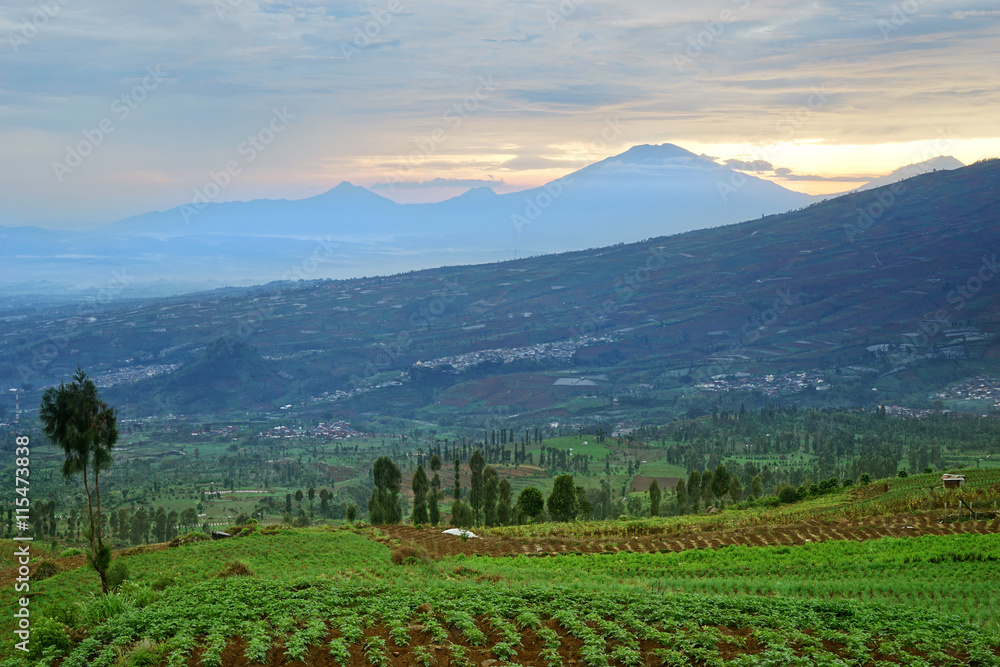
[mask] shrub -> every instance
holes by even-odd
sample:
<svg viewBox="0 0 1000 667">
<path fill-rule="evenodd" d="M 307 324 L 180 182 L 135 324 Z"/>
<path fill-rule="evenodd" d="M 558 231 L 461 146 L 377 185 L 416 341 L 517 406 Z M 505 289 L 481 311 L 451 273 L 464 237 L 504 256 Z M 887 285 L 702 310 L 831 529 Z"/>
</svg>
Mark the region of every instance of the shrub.
<svg viewBox="0 0 1000 667">
<path fill-rule="evenodd" d="M 898 477 L 900 478 L 904 478 L 908 477 L 908 473 L 906 469 L 903 469 L 898 472 Z"/>
<path fill-rule="evenodd" d="M 394 550 L 391 557 L 392 562 L 397 565 L 407 565 L 411 564 L 424 563 L 428 562 L 428 556 L 426 551 L 423 547 L 403 546 Z"/>
<path fill-rule="evenodd" d="M 34 581 L 40 581 L 50 577 L 58 573 L 60 569 L 55 563 L 49 560 L 41 560 L 36 566 L 31 575 L 31 579 Z"/>
<path fill-rule="evenodd" d="M 848 479 L 843 480 L 842 485 L 845 488 L 852 486 L 853 484 L 854 483 L 852 479 L 848 478 Z"/>
<path fill-rule="evenodd" d="M 778 492 L 778 497 L 781 502 L 787 504 L 793 503 L 798 499 L 795 487 L 788 485 L 783 485 Z"/>
<path fill-rule="evenodd" d="M 86 601 L 80 603 L 83 620 L 90 625 L 96 625 L 106 620 L 122 613 L 133 606 L 131 600 L 117 593 L 110 593 L 106 595 L 93 595 Z"/>
<path fill-rule="evenodd" d="M 867 485 L 871 482 L 871 478 L 870 477 L 867 473 L 864 473 L 860 475 L 859 480 L 859 484 L 863 485 Z"/>
<path fill-rule="evenodd" d="M 154 667 L 162 663 L 166 647 L 164 644 L 158 644 L 154 641 L 147 638 L 143 638 L 137 642 L 128 656 L 125 664 L 129 667 Z"/>
<path fill-rule="evenodd" d="M 135 607 L 140 608 L 147 606 L 156 600 L 157 596 L 149 585 L 142 584 L 132 581 L 125 581 L 120 586 L 118 591 L 124 598 L 132 603 Z"/>
<path fill-rule="evenodd" d="M 176 547 L 185 544 L 206 540 L 210 539 L 208 535 L 202 532 L 192 532 L 185 535 L 176 537 L 168 544 L 172 547 Z"/>
<path fill-rule="evenodd" d="M 117 588 L 130 579 L 127 565 L 123 560 L 119 559 L 113 562 L 109 568 L 107 574 L 108 584 L 109 588 Z"/>
<path fill-rule="evenodd" d="M 161 591 L 176 584 L 176 578 L 171 574 L 161 574 L 153 580 L 150 586 L 151 590 L 156 591 Z"/>
<path fill-rule="evenodd" d="M 84 555 L 84 553 L 81 549 L 77 548 L 68 548 L 59 553 L 59 558 L 61 558 Z"/>
<path fill-rule="evenodd" d="M 50 614 L 53 619 L 71 628 L 75 628 L 80 623 L 81 617 L 81 610 L 80 606 L 74 603 L 59 603 L 49 609 Z"/>
<path fill-rule="evenodd" d="M 34 618 L 32 623 L 28 657 L 33 660 L 41 658 L 43 650 L 52 645 L 57 648 L 57 655 L 62 655 L 71 648 L 72 642 L 63 623 L 51 618 L 42 616 Z"/>
<path fill-rule="evenodd" d="M 230 561 L 217 576 L 221 578 L 232 576 L 256 576 L 248 565 L 241 561 Z"/>
<path fill-rule="evenodd" d="M 933 467 L 928 467 L 925 467 L 923 471 L 925 473 L 933 473 L 934 471 Z"/>
</svg>

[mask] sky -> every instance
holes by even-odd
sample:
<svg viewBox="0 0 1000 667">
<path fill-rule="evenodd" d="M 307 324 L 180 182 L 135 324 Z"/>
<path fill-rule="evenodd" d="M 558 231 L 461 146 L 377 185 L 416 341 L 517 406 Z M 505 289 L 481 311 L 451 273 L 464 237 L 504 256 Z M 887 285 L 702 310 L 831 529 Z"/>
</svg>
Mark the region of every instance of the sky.
<svg viewBox="0 0 1000 667">
<path fill-rule="evenodd" d="M 896 168 L 939 155 L 952 155 L 965 163 L 1000 155 L 1000 81 L 1000 9 L 994 0 L 817 1 L 789 0 L 549 0 L 330 1 L 166 0 L 157 3 L 98 0 L 4 0 L 0 11 L 0 224 L 82 228 L 188 203 L 212 182 L 213 201 L 312 197 L 346 180 L 398 201 L 434 201 L 484 183 L 503 193 L 536 186 L 641 143 L 673 143 L 801 192 L 842 192 Z"/>
</svg>

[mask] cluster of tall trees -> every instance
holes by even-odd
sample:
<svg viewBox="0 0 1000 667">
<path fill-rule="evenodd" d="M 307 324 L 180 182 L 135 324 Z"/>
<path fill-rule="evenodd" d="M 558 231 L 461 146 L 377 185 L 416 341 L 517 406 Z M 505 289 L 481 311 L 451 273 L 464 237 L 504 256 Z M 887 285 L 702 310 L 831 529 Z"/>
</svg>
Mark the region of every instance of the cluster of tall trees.
<svg viewBox="0 0 1000 667">
<path fill-rule="evenodd" d="M 454 485 L 452 489 L 451 522 L 455 525 L 466 527 L 477 525 L 507 525 L 516 516 L 512 501 L 512 489 L 508 480 L 501 479 L 494 467 L 488 465 L 480 449 L 474 449 L 469 458 L 470 486 L 467 493 L 463 493 L 461 478 L 461 461 L 457 457 L 454 461 Z M 401 473 L 395 463 L 389 457 L 379 457 L 373 469 L 374 488 L 368 504 L 369 520 L 374 524 L 399 523 L 402 519 L 400 500 Z M 429 479 L 423 464 L 418 464 L 411 483 L 414 499 L 411 519 L 414 524 L 438 525 L 441 521 L 440 503 L 444 498 L 440 473 L 442 462 L 438 453 L 432 453 L 429 463 L 433 476 Z"/>
<path fill-rule="evenodd" d="M 715 501 L 724 502 L 728 498 L 730 502 L 740 502 L 744 494 L 744 486 L 739 474 L 732 474 L 724 464 L 720 463 L 715 469 L 693 470 L 689 474 L 687 480 L 682 479 L 678 480 L 675 491 L 679 512 L 698 511 L 699 507 L 707 507 Z M 750 486 L 750 496 L 757 497 L 763 493 L 763 484 L 759 474 L 753 477 Z"/>
<path fill-rule="evenodd" d="M 188 508 L 179 513 L 175 510 L 166 511 L 162 506 L 151 513 L 141 507 L 132 512 L 122 507 L 109 513 L 109 527 L 112 535 L 121 541 L 135 545 L 151 542 L 166 542 L 177 536 L 182 529 L 192 529 L 198 526 L 199 519 L 195 508 Z"/>
</svg>

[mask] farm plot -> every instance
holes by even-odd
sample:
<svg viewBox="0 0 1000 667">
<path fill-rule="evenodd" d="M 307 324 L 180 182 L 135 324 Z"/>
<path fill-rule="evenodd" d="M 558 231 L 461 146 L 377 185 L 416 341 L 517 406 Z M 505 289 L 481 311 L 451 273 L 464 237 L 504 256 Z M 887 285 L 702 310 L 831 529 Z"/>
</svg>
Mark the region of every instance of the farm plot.
<svg viewBox="0 0 1000 667">
<path fill-rule="evenodd" d="M 560 666 L 577 662 L 590 667 L 718 664 L 754 665 L 902 663 L 912 665 L 999 665 L 1000 636 L 966 624 L 959 617 L 851 602 L 798 600 L 784 598 L 646 594 L 638 591 L 601 593 L 547 586 L 522 591 L 472 585 L 439 585 L 417 590 L 388 585 L 338 586 L 319 581 L 295 586 L 245 577 L 170 588 L 157 598 L 135 591 L 117 594 L 121 605 L 73 648 L 48 648 L 49 659 L 67 651 L 62 667 L 111 667 L 125 658 L 136 664 L 219 667 L 234 665 L 372 665 L 376 667 L 473 665 L 494 659 L 494 664 Z M 9 659 L 2 667 L 28 664 Z"/>
</svg>

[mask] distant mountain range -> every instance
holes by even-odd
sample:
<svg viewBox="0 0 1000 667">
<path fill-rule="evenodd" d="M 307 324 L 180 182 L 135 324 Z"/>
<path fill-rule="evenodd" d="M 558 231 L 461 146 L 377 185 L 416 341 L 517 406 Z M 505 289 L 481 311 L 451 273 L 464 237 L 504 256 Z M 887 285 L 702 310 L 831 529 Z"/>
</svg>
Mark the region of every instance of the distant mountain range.
<svg viewBox="0 0 1000 667">
<path fill-rule="evenodd" d="M 609 245 L 743 221 L 806 206 L 818 199 L 735 170 L 671 144 L 637 146 L 538 188 L 500 196 L 484 186 L 439 203 L 399 204 L 346 181 L 323 194 L 302 200 L 257 200 L 246 202 L 192 202 L 167 210 L 130 217 L 91 232 L 56 231 L 29 227 L 0 227 L 5 261 L 0 276 L 0 296 L 68 293 L 77 298 L 97 294 L 148 296 L 210 288 L 224 284 L 246 285 L 280 279 L 345 278 L 451 265 L 461 265 Z M 937 168 L 962 166 L 952 158 L 939 158 Z M 909 176 L 936 168 L 925 164 L 910 168 Z"/>
<path fill-rule="evenodd" d="M 870 405 L 877 401 L 922 400 L 951 382 L 983 374 L 1000 375 L 1000 263 L 1000 160 L 990 160 L 824 201 L 784 214 L 628 244 L 507 261 L 350 280 L 297 280 L 125 303 L 30 307 L 0 312 L 0 386 L 26 388 L 21 405 L 36 404 L 40 388 L 69 377 L 79 364 L 106 383 L 108 400 L 143 414 L 293 409 L 317 415 L 397 414 L 435 422 L 442 416 L 477 423 L 484 412 L 544 419 L 670 415 L 712 408 L 714 379 L 742 375 L 764 390 L 783 373 L 805 373 L 833 389 L 794 398 L 824 405 Z M 744 394 L 727 388 L 737 407 Z M 592 384 L 558 382 L 586 377 Z"/>
</svg>

